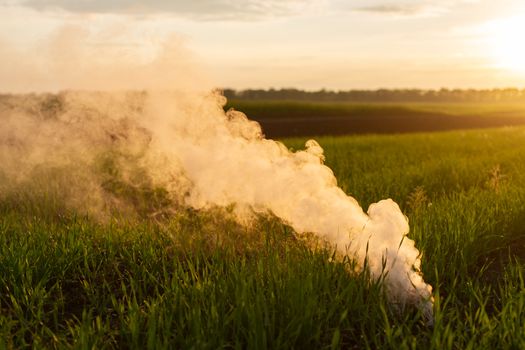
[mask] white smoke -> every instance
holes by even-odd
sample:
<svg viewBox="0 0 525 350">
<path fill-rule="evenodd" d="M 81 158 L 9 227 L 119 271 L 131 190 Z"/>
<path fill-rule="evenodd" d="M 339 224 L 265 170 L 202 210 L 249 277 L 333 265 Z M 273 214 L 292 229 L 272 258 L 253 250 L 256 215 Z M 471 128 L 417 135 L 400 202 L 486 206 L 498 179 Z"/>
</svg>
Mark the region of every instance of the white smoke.
<svg viewBox="0 0 525 350">
<path fill-rule="evenodd" d="M 224 98 L 216 93 L 157 92 L 144 93 L 63 93 L 58 101 L 59 107 L 48 116 L 42 114 L 42 103 L 49 103 L 49 97 L 41 97 L 41 102 L 34 102 L 37 98 L 12 98 L 11 107 L 2 110 L 2 122 L 6 126 L 0 134 L 2 172 L 19 182 L 34 175 L 34 168 L 66 167 L 71 174 L 82 177 L 67 186 L 81 190 L 66 196 L 71 203 L 89 203 L 89 210 L 100 210 L 105 204 L 100 176 L 93 170 L 93 164 L 107 150 L 121 154 L 120 170 L 126 177 L 133 167 L 140 167 L 152 184 L 167 189 L 170 197 L 194 208 L 203 208 L 232 205 L 258 213 L 272 213 L 294 228 L 299 234 L 311 232 L 330 243 L 341 254 L 355 258 L 363 268 L 366 260 L 373 279 L 383 278 L 388 294 L 393 302 L 404 304 L 421 304 L 429 317 L 432 311 L 431 287 L 423 281 L 420 271 L 421 262 L 413 241 L 406 237 L 409 230 L 407 219 L 391 199 L 372 204 L 365 214 L 356 201 L 341 190 L 332 171 L 323 164 L 323 150 L 315 140 L 307 141 L 305 151 L 291 152 L 282 143 L 264 138 L 259 125 L 237 111 L 223 112 Z"/>
<path fill-rule="evenodd" d="M 69 63 L 63 72 L 60 65 L 44 68 L 54 60 L 56 52 L 48 58 L 39 56 L 38 69 L 25 70 L 26 74 L 12 77 L 16 87 L 31 86 L 33 74 L 41 88 L 56 76 L 69 85 L 92 90 L 138 88 L 143 81 L 146 92 L 65 92 L 58 95 L 21 95 L 0 97 L 0 195 L 29 182 L 39 182 L 39 188 L 55 180 L 55 190 L 62 192 L 67 205 L 93 213 L 101 213 L 113 206 L 121 208 L 127 204 L 116 196 L 108 196 L 105 185 L 118 186 L 100 168 L 110 169 L 133 188 L 162 188 L 173 202 L 196 208 L 234 205 L 240 217 L 248 213 L 272 213 L 294 228 L 297 233 L 314 233 L 337 249 L 340 255 L 355 258 L 361 268 L 367 267 L 373 279 L 383 279 L 387 294 L 393 303 L 419 305 L 430 321 L 432 314 L 431 286 L 425 283 L 420 272 L 420 255 L 413 241 L 406 236 L 409 230 L 407 219 L 393 200 L 384 200 L 371 205 L 366 214 L 356 201 L 339 188 L 333 172 L 324 163 L 323 149 L 313 140 L 307 141 L 305 150 L 291 152 L 282 143 L 264 138 L 259 125 L 239 112 L 222 110 L 226 99 L 217 93 L 210 93 L 207 85 L 200 86 L 200 73 L 194 75 L 188 59 L 180 59 L 181 51 L 173 46 L 149 65 L 124 64 L 97 61 L 92 70 L 82 57 L 68 57 Z M 82 78 L 78 77 L 74 62 L 82 62 Z M 5 92 L 7 81 L 1 76 L 9 73 L 4 68 L 0 75 Z M 69 36 L 65 46 L 78 45 Z M 171 62 L 179 63 L 181 67 L 172 67 Z M 32 66 L 25 58 L 24 67 Z M 108 166 L 105 162 L 108 158 L 113 162 Z M 112 76 L 112 66 L 118 67 Z"/>
<path fill-rule="evenodd" d="M 384 278 L 388 294 L 393 302 L 421 305 L 428 318 L 432 313 L 431 286 L 425 283 L 420 272 L 420 255 L 413 241 L 406 236 L 409 231 L 408 221 L 393 200 L 384 200 L 371 205 L 366 215 L 356 201 L 337 186 L 337 181 L 331 169 L 323 164 L 323 150 L 315 140 L 306 142 L 306 149 L 295 153 L 288 150 L 282 143 L 263 138 L 259 125 L 237 111 L 223 112 L 220 96 L 208 96 L 187 114 L 179 111 L 162 112 L 157 109 L 153 115 L 160 131 L 153 137 L 164 145 L 164 154 L 181 166 L 185 175 L 191 183 L 185 203 L 196 208 L 231 205 L 246 206 L 257 212 L 271 212 L 293 227 L 297 233 L 313 232 L 334 246 L 340 254 L 355 257 L 362 267 L 366 258 L 373 279 Z M 176 100 L 173 96 L 166 100 Z"/>
</svg>

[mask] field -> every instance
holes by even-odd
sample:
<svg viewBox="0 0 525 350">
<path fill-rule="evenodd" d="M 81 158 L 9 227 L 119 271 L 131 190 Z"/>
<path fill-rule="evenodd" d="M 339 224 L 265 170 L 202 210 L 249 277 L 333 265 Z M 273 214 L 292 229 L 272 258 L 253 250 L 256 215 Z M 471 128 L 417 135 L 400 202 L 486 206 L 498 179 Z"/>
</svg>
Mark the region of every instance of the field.
<svg viewBox="0 0 525 350">
<path fill-rule="evenodd" d="M 0 348 L 44 347 L 104 348 L 108 347 L 169 348 L 406 348 L 425 347 L 437 349 L 523 348 L 525 344 L 525 289 L 523 272 L 525 235 L 525 128 L 498 129 L 390 136 L 328 137 L 319 139 L 342 187 L 364 205 L 389 196 L 397 201 L 410 219 L 412 237 L 423 254 L 423 269 L 426 280 L 435 287 L 435 327 L 427 327 L 414 309 L 400 313 L 390 307 L 376 284 L 367 282 L 365 274 L 349 274 L 345 266 L 351 262 L 330 262 L 330 249 L 313 249 L 305 240 L 296 238 L 288 227 L 272 218 L 260 218 L 254 227 L 246 230 L 224 217 L 221 212 L 198 212 L 185 210 L 162 224 L 151 221 L 99 224 L 87 218 L 72 214 L 57 215 L 51 202 L 27 204 L 5 200 L 1 203 L 0 240 Z M 304 140 L 288 138 L 286 145 L 300 149 Z"/>
<path fill-rule="evenodd" d="M 325 150 L 326 162 L 334 171 L 341 187 L 364 207 L 383 198 L 393 198 L 410 220 L 411 236 L 422 253 L 425 280 L 434 286 L 435 324 L 430 328 L 416 309 L 398 310 L 387 302 L 378 283 L 370 282 L 366 273 L 351 272 L 352 260 L 333 261 L 331 249 L 307 237 L 297 237 L 289 227 L 271 216 L 261 217 L 250 228 L 242 227 L 229 217 L 227 209 L 200 211 L 182 208 L 175 214 L 162 220 L 114 218 L 105 224 L 65 209 L 52 196 L 37 198 L 1 196 L 0 206 L 0 348 L 178 348 L 212 349 L 221 348 L 252 349 L 275 348 L 391 348 L 466 349 L 525 348 L 525 135 L 525 127 L 508 127 L 496 129 L 372 136 L 321 137 L 317 139 Z M 292 138 L 283 140 L 289 148 L 302 149 L 305 139 Z"/>
<path fill-rule="evenodd" d="M 495 103 L 440 103 L 436 104 L 424 103 L 341 103 L 319 102 L 273 101 L 231 100 L 225 108 L 232 108 L 245 112 L 250 118 L 258 121 L 262 126 L 267 137 L 273 138 L 305 136 L 340 135 L 372 133 L 398 133 L 435 131 L 525 125 L 525 105 L 521 104 Z"/>
</svg>

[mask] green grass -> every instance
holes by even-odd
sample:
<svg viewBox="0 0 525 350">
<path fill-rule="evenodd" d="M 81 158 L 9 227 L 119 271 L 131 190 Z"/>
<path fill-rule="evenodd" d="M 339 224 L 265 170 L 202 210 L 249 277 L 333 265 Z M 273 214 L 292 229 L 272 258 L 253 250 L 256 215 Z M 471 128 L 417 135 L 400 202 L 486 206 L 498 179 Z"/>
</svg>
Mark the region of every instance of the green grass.
<svg viewBox="0 0 525 350">
<path fill-rule="evenodd" d="M 435 326 L 428 327 L 416 309 L 400 313 L 390 307 L 378 284 L 369 282 L 366 273 L 350 273 L 352 261 L 331 262 L 333 251 L 308 240 L 298 239 L 289 227 L 270 217 L 262 217 L 250 228 L 241 227 L 232 220 L 226 209 L 206 212 L 183 209 L 161 222 L 139 219 L 116 218 L 104 224 L 65 209 L 56 214 L 53 201 L 38 201 L 30 205 L 0 195 L 0 348 L 186 348 L 205 349 L 228 348 L 340 348 L 525 349 L 525 286 L 523 269 L 525 262 L 525 128 L 498 129 L 387 136 L 325 137 L 318 140 L 325 149 L 328 164 L 334 171 L 341 186 L 364 206 L 388 196 L 397 201 L 410 220 L 411 236 L 422 253 L 425 278 L 435 289 Z M 294 149 L 302 148 L 305 139 L 289 139 L 284 142 Z"/>
</svg>

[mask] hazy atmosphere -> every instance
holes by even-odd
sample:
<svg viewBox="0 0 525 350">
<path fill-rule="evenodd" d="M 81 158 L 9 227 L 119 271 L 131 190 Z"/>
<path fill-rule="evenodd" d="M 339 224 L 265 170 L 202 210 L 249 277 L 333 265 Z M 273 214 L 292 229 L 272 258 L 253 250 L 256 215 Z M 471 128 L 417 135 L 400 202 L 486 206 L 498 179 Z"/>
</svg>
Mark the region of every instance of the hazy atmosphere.
<svg viewBox="0 0 525 350">
<path fill-rule="evenodd" d="M 64 40 L 84 42 L 83 55 L 101 60 L 123 59 L 144 62 L 152 60 L 167 41 L 176 41 L 192 54 L 214 86 L 239 89 L 248 88 L 293 87 L 302 89 L 401 88 L 464 88 L 521 87 L 525 86 L 525 49 L 520 45 L 525 28 L 525 3 L 517 0 L 490 1 L 486 0 L 424 0 L 420 1 L 336 0 L 236 1 L 220 0 L 182 1 L 159 0 L 144 2 L 135 0 L 103 1 L 29 0 L 1 0 L 0 5 L 0 61 L 0 91 L 41 89 L 67 87 L 42 81 L 38 83 L 17 71 L 38 70 L 33 61 L 49 43 Z"/>
</svg>

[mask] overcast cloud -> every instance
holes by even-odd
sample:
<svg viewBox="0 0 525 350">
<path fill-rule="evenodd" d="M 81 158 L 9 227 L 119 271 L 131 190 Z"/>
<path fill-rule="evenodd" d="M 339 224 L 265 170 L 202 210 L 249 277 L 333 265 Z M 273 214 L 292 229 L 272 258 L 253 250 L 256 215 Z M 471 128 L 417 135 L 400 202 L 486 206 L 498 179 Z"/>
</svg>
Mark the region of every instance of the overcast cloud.
<svg viewBox="0 0 525 350">
<path fill-rule="evenodd" d="M 356 0 L 352 2 L 351 10 L 359 12 L 363 12 L 381 15 L 401 17 L 430 17 L 446 14 L 453 10 L 453 8 L 460 5 L 477 3 L 479 0 L 429 0 L 381 1 L 370 0 L 366 1 Z"/>
<path fill-rule="evenodd" d="M 428 4 L 381 4 L 379 5 L 368 6 L 358 7 L 354 8 L 355 11 L 372 13 L 389 15 L 402 16 L 430 16 L 439 15 L 448 11 L 448 7 L 444 6 L 439 6 Z"/>
<path fill-rule="evenodd" d="M 62 10 L 73 13 L 102 13 L 125 14 L 173 14 L 203 20 L 253 19 L 284 16 L 300 13 L 318 0 L 215 0 L 152 0 L 148 1 L 142 0 L 54 0 L 19 0 L 17 4 L 39 10 Z M 0 4 L 15 4 L 14 0 L 0 0 Z"/>
<path fill-rule="evenodd" d="M 5 0 L 0 0 L 0 5 L 8 5 L 23 6 L 41 11 L 48 11 L 59 10 L 79 14 L 102 14 L 107 13 L 116 14 L 139 15 L 165 14 L 189 18 L 196 20 L 259 20 L 263 19 L 322 12 L 362 12 L 387 16 L 406 17 L 417 17 L 438 16 L 448 12 L 456 5 L 475 2 L 479 0 L 404 0 L 400 1 L 392 0 L 388 1 L 380 0 L 148 0 Z"/>
</svg>

